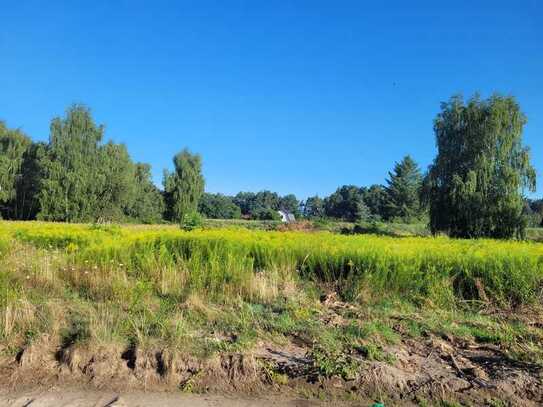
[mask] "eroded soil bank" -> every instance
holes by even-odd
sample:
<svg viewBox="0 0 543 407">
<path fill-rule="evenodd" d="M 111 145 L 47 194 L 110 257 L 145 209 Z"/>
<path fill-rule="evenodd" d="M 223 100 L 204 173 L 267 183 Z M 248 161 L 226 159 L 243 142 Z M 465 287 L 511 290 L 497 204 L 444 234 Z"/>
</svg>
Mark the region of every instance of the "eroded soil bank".
<svg viewBox="0 0 543 407">
<path fill-rule="evenodd" d="M 312 400 L 326 401 L 335 405 L 370 405 L 375 401 L 383 401 L 387 405 L 442 405 L 535 406 L 543 404 L 543 371 L 538 365 L 511 360 L 497 346 L 459 342 L 452 339 L 431 336 L 415 340 L 406 338 L 385 350 L 393 359 L 381 361 L 368 360 L 367 355 L 352 355 L 358 361 L 356 375 L 352 379 L 338 376 L 326 378 L 319 374 L 302 338 L 293 338 L 289 344 L 280 346 L 262 342 L 249 353 L 220 354 L 208 359 L 200 359 L 159 349 L 97 347 L 92 349 L 81 345 L 63 347 L 44 337 L 19 353 L 12 359 L 4 358 L 1 362 L 0 379 L 3 395 L 0 404 L 12 406 L 87 405 L 191 405 L 200 406 L 215 405 L 238 406 L 261 405 L 307 405 Z M 85 385 L 85 391 L 62 390 Z"/>
<path fill-rule="evenodd" d="M 361 237 L 354 240 L 314 235 L 310 261 L 304 248 L 309 235 L 249 234 L 240 241 L 235 232 L 218 232 L 213 240 L 205 230 L 198 234 L 145 232 L 142 236 L 120 228 L 38 225 L 24 229 L 15 224 L 0 263 L 0 390 L 26 398 L 26 392 L 60 389 L 61 396 L 73 388 L 131 396 L 142 392 L 170 397 L 225 397 L 230 400 L 315 401 L 367 407 L 378 401 L 390 405 L 449 406 L 543 406 L 543 318 L 540 246 L 517 243 L 465 242 L 442 240 L 387 240 L 380 237 Z M 256 249 L 252 246 L 256 239 L 267 244 Z M 319 253 L 327 240 L 329 253 Z"/>
</svg>

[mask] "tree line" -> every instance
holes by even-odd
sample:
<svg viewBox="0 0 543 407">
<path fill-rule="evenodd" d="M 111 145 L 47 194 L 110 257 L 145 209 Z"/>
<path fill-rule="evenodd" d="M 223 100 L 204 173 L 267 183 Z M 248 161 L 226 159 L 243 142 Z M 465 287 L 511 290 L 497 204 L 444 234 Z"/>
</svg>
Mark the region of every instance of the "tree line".
<svg viewBox="0 0 543 407">
<path fill-rule="evenodd" d="M 104 143 L 104 127 L 95 123 L 88 108 L 80 104 L 69 107 L 64 118 L 56 117 L 51 121 L 49 142 L 34 142 L 19 129 L 10 129 L 0 121 L 0 213 L 4 219 L 79 222 L 96 222 L 100 221 L 156 223 L 163 220 L 178 222 L 186 215 L 196 211 L 209 218 L 224 219 L 242 218 L 264 220 L 276 220 L 280 218 L 278 211 L 283 210 L 300 217 L 313 218 L 326 217 L 355 221 L 371 217 L 388 220 L 393 218 L 416 219 L 422 212 L 418 197 L 422 176 L 416 164 L 409 156 L 396 165 L 387 186 L 376 185 L 369 187 L 343 186 L 326 198 L 312 197 L 303 202 L 293 194 L 282 196 L 273 191 L 241 192 L 234 196 L 205 193 L 201 157 L 185 149 L 173 157 L 174 171 L 164 171 L 162 191 L 152 183 L 150 164 L 132 162 L 125 145 L 109 141 Z"/>
<path fill-rule="evenodd" d="M 89 109 L 82 105 L 72 105 L 63 116 L 51 120 L 49 142 L 34 142 L 19 129 L 10 129 L 0 121 L 0 215 L 6 219 L 78 222 L 97 222 L 101 221 L 155 223 L 164 221 L 181 222 L 187 217 L 202 215 L 209 218 L 275 220 L 279 218 L 278 209 L 290 212 L 299 218 L 331 218 L 354 222 L 375 220 L 409 222 L 427 222 L 434 233 L 443 232 L 455 237 L 505 237 L 522 236 L 526 226 L 541 224 L 543 217 L 543 200 L 526 200 L 523 194 L 526 189 L 535 191 L 535 171 L 530 163 L 529 151 L 522 143 L 522 130 L 527 121 L 514 98 L 495 95 L 485 100 L 476 95 L 466 101 L 457 95 L 441 105 L 441 110 L 434 121 L 437 150 L 436 158 L 424 174 L 409 154 L 394 165 L 384 185 L 359 186 L 343 185 L 327 197 L 312 196 L 301 202 L 294 194 L 283 196 L 271 191 L 241 192 L 234 196 L 206 193 L 201 156 L 184 149 L 173 157 L 173 172 L 164 171 L 162 190 L 153 184 L 150 164 L 133 162 L 124 144 L 104 141 L 104 127 L 95 123 Z"/>
</svg>

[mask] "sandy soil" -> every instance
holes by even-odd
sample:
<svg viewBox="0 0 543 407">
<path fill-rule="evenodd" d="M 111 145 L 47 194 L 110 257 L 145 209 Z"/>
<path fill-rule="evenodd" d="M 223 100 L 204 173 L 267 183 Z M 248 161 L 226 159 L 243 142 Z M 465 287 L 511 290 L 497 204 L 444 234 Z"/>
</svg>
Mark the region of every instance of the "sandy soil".
<svg viewBox="0 0 543 407">
<path fill-rule="evenodd" d="M 323 406 L 332 404 L 316 401 L 267 399 L 233 398 L 225 396 L 188 395 L 176 393 L 131 392 L 127 393 L 73 389 L 53 388 L 51 389 L 37 389 L 20 392 L 0 392 L 0 406 L 13 407 L 133 407 L 141 406 L 152 407 L 220 407 L 250 407 L 254 406 L 265 407 L 296 407 Z M 337 401 L 332 405 L 338 405 Z"/>
<path fill-rule="evenodd" d="M 398 343 L 384 347 L 384 353 L 395 356 L 393 360 L 373 360 L 354 350 L 348 355 L 359 362 L 356 374 L 351 378 L 336 375 L 324 378 L 311 359 L 310 346 L 300 337 L 292 337 L 289 343 L 280 345 L 261 341 L 245 353 L 222 353 L 206 359 L 174 352 L 168 349 L 125 347 L 121 344 L 94 346 L 82 344 L 65 346 L 45 334 L 13 356 L 7 355 L 0 357 L 0 406 L 34 407 L 39 406 L 194 406 L 198 407 L 215 406 L 237 407 L 246 406 L 312 406 L 331 405 L 372 406 L 372 400 L 385 400 L 385 406 L 419 405 L 423 402 L 446 400 L 474 406 L 495 406 L 500 405 L 528 407 L 543 406 L 543 367 L 537 364 L 513 359 L 499 345 L 461 340 L 429 334 L 413 339 L 403 333 L 401 324 L 393 328 L 402 336 Z M 332 324 L 342 324 L 341 313 L 332 306 L 324 317 Z M 352 400 L 340 404 L 337 400 Z M 327 403 L 318 400 L 335 400 Z"/>
</svg>

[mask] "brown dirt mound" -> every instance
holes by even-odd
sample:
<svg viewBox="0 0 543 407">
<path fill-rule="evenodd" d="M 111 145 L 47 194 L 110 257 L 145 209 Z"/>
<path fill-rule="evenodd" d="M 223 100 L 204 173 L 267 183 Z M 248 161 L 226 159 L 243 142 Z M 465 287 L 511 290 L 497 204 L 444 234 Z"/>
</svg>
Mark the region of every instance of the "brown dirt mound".
<svg viewBox="0 0 543 407">
<path fill-rule="evenodd" d="M 0 381 L 13 388 L 19 386 L 86 384 L 95 388 L 116 390 L 177 391 L 255 395 L 262 394 L 308 394 L 343 399 L 381 399 L 397 404 L 408 404 L 423 400 L 451 399 L 476 405 L 488 405 L 494 400 L 501 400 L 515 406 L 534 406 L 543 404 L 543 373 L 540 367 L 511 360 L 496 347 L 453 343 L 443 339 L 431 337 L 424 341 L 406 340 L 385 350 L 396 357 L 393 362 L 368 361 L 359 356 L 360 368 L 356 379 L 346 380 L 339 377 L 324 378 L 319 376 L 303 344 L 291 343 L 285 346 L 261 343 L 249 354 L 230 353 L 203 359 L 162 349 L 150 349 L 74 345 L 64 348 L 44 336 L 12 358 L 0 362 Z"/>
</svg>

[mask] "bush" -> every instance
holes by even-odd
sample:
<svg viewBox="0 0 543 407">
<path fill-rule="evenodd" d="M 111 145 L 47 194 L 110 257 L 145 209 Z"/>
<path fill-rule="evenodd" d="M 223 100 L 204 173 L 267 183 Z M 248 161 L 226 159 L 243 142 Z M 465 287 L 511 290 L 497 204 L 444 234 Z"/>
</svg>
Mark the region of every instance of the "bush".
<svg viewBox="0 0 543 407">
<path fill-rule="evenodd" d="M 273 221 L 281 220 L 281 217 L 277 211 L 269 208 L 263 208 L 255 211 L 252 215 L 253 219 L 260 220 L 275 220 Z"/>
<path fill-rule="evenodd" d="M 183 215 L 183 217 L 181 221 L 181 228 L 186 231 L 190 231 L 199 228 L 201 228 L 203 224 L 203 219 L 201 215 L 197 212 L 195 210 L 194 212 L 190 212 Z"/>
</svg>

